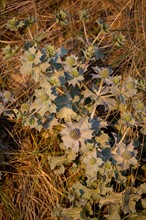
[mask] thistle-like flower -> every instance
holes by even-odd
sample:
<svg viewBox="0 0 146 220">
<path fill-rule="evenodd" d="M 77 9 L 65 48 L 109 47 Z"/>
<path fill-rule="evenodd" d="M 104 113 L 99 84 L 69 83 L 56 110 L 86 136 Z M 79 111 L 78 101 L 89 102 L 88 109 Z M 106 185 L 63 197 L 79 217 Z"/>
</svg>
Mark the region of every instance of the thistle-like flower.
<svg viewBox="0 0 146 220">
<path fill-rule="evenodd" d="M 70 86 L 71 85 L 75 86 L 75 85 L 80 83 L 80 82 L 84 80 L 83 74 L 83 70 L 81 69 L 77 70 L 77 68 L 72 68 L 66 75 L 66 79 Z"/>
<path fill-rule="evenodd" d="M 119 167 L 119 169 L 124 170 L 128 169 L 130 166 L 131 165 L 135 165 L 133 166 L 137 165 L 137 161 L 136 156 L 137 152 L 138 151 L 134 150 L 134 147 L 132 143 L 130 143 L 130 144 L 126 146 L 126 144 L 122 143 L 118 144 L 116 144 L 116 149 L 113 153 L 113 159 L 115 159 L 117 163 L 117 164 Z"/>
<path fill-rule="evenodd" d="M 96 74 L 92 74 L 93 79 L 96 78 L 94 79 L 98 78 L 96 79 L 102 79 L 103 81 L 104 82 L 108 84 L 108 85 L 112 84 L 112 77 L 110 76 L 112 72 L 111 69 L 102 67 L 100 68 L 96 66 L 97 67 L 93 67 L 93 71 L 94 70 Z"/>
<path fill-rule="evenodd" d="M 83 122 L 82 118 L 78 123 L 72 122 L 66 123 L 66 127 L 62 129 L 61 133 L 63 142 L 65 147 L 68 149 L 71 148 L 74 152 L 78 152 L 79 151 L 79 147 L 83 145 L 84 144 L 86 140 L 91 139 L 93 137 L 92 134 L 93 130 L 92 132 L 91 126 L 92 124 L 88 122 L 88 119 L 85 119 Z"/>
<path fill-rule="evenodd" d="M 2 94 L 2 92 L 0 92 L 0 98 L 1 98 L 4 105 L 9 102 L 13 102 L 14 100 L 14 98 L 11 92 L 5 90 Z"/>
<path fill-rule="evenodd" d="M 132 97 L 136 94 L 137 90 L 137 80 L 134 79 L 130 77 L 126 78 L 126 79 L 123 85 L 123 92 L 126 97 Z"/>
<path fill-rule="evenodd" d="M 31 104 L 30 111 L 34 111 L 34 110 L 42 116 L 44 116 L 44 115 L 47 111 L 51 112 L 51 113 L 56 111 L 56 107 L 54 103 L 53 102 L 54 98 L 55 100 L 55 95 L 53 94 L 50 86 L 48 82 L 48 89 L 46 85 L 47 90 L 46 88 L 46 90 L 42 88 L 40 89 L 36 89 L 35 92 L 35 99 L 33 103 Z"/>
</svg>

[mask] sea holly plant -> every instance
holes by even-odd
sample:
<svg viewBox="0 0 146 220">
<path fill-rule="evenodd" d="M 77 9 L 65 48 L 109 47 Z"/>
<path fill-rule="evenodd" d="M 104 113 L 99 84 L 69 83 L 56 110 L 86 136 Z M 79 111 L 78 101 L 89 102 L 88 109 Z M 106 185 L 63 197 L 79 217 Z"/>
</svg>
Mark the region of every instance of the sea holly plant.
<svg viewBox="0 0 146 220">
<path fill-rule="evenodd" d="M 87 118 L 85 119 L 81 119 L 76 123 L 77 122 L 71 123 L 73 122 L 69 123 L 69 121 L 66 125 L 65 128 L 63 128 L 61 132 L 62 138 L 64 145 L 68 148 L 66 149 L 70 148 L 74 151 L 77 152 L 79 151 L 79 147 L 83 148 L 82 147 L 85 143 L 87 140 L 91 140 L 93 136 L 92 137 L 92 132 L 91 123 L 89 123 Z"/>
<path fill-rule="evenodd" d="M 113 153 L 113 159 L 116 160 L 117 167 L 121 170 L 126 170 L 131 166 L 129 165 L 137 166 L 138 164 L 138 162 L 136 158 L 137 152 L 134 148 L 133 144 L 131 143 L 126 146 L 125 145 L 124 143 L 119 143 L 121 144 L 116 144 L 116 148 Z"/>
<path fill-rule="evenodd" d="M 19 20 L 15 17 L 14 17 L 7 22 L 7 28 L 11 31 L 16 31 L 14 32 L 19 31 L 20 28 L 24 27 L 28 27 L 32 24 L 36 22 L 36 20 L 33 16 L 29 16 L 29 17 L 23 20 Z"/>
<path fill-rule="evenodd" d="M 16 17 L 13 17 L 13 18 L 9 20 L 7 24 L 7 28 L 11 31 L 18 31 L 18 29 L 24 26 L 24 25 L 23 21 L 19 21 Z"/>
<path fill-rule="evenodd" d="M 65 175 L 67 182 L 70 177 L 76 176 L 70 184 L 66 183 L 64 191 L 60 193 L 60 197 L 52 215 L 52 218 L 75 219 L 114 219 L 119 220 L 131 213 L 135 213 L 138 200 L 144 207 L 143 192 L 144 186 L 142 180 L 137 188 L 135 181 L 138 167 L 140 167 L 141 151 L 136 144 L 136 140 L 131 140 L 131 134 L 128 133 L 130 129 L 139 129 L 141 136 L 145 131 L 146 111 L 143 101 L 143 85 L 139 89 L 140 82 L 128 75 L 123 81 L 121 76 L 114 74 L 110 67 L 91 66 L 90 83 L 86 78 L 90 64 L 90 60 L 98 60 L 104 57 L 97 46 L 88 44 L 83 50 L 83 58 L 73 54 L 68 54 L 68 51 L 62 47 L 58 48 L 52 45 L 47 45 L 41 49 L 36 42 L 23 48 L 20 58 L 20 72 L 23 78 L 28 77 L 31 82 L 31 86 L 26 92 L 26 96 L 19 103 L 10 91 L 3 89 L 0 93 L 0 114 L 8 116 L 7 107 L 13 106 L 11 117 L 21 122 L 24 127 L 37 130 L 41 134 L 42 131 L 47 130 L 56 137 L 57 149 L 53 150 L 55 146 L 50 144 L 48 148 L 48 165 L 54 174 L 60 178 Z M 64 25 L 68 23 L 67 13 L 61 9 L 56 15 L 56 22 Z M 13 31 L 17 31 L 22 24 L 15 18 L 9 22 L 9 28 Z M 80 12 L 80 18 L 84 24 L 90 19 L 87 11 Z M 8 58 L 15 53 L 15 49 L 13 50 L 8 46 L 2 50 Z M 105 111 L 102 115 L 98 110 L 99 107 Z M 34 22 L 33 18 L 29 20 L 28 25 Z M 122 45 L 123 39 L 117 42 Z"/>
<path fill-rule="evenodd" d="M 84 22 L 88 22 L 89 21 L 89 17 L 90 17 L 89 13 L 87 9 L 83 9 L 85 10 L 81 10 L 79 13 L 80 20 Z"/>
<path fill-rule="evenodd" d="M 111 86 L 105 83 L 103 79 L 101 79 L 100 84 L 98 81 L 97 84 L 92 84 L 90 89 L 86 87 L 86 89 L 82 91 L 83 96 L 84 98 L 84 102 L 87 103 L 87 107 L 85 104 L 85 106 L 91 114 L 91 118 L 93 118 L 96 110 L 97 106 L 101 105 L 105 107 L 105 111 L 108 110 L 115 110 L 113 109 L 117 106 L 116 105 L 115 95 L 112 93 Z M 88 103 L 87 101 L 88 99 Z M 107 80 L 108 82 L 108 79 Z"/>
<path fill-rule="evenodd" d="M 15 45 L 16 46 L 12 47 L 9 45 L 8 45 L 2 49 L 3 53 L 5 59 L 8 59 L 14 57 L 18 49 L 19 48 Z"/>
<path fill-rule="evenodd" d="M 62 9 L 60 9 L 60 11 L 56 13 L 56 22 L 62 25 L 67 25 L 69 21 L 68 18 L 67 13 Z"/>
<path fill-rule="evenodd" d="M 15 98 L 12 92 L 11 92 L 7 90 L 3 90 L 5 91 L 1 91 L 0 94 L 0 115 L 4 113 L 4 112 L 8 114 L 11 112 L 11 108 L 9 108 L 14 101 L 15 103 Z"/>
</svg>

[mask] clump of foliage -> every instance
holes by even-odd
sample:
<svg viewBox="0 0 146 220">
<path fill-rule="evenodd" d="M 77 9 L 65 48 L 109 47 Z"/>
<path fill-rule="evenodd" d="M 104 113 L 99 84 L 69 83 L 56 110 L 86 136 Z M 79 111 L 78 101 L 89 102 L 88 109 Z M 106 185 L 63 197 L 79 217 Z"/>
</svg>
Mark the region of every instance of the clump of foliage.
<svg viewBox="0 0 146 220">
<path fill-rule="evenodd" d="M 33 42 L 23 49 L 20 59 L 20 71 L 23 77 L 28 76 L 34 85 L 31 94 L 27 95 L 21 104 L 17 100 L 10 92 L 5 90 L 1 91 L 0 96 L 1 100 L 0 105 L 2 114 L 10 117 L 17 121 L 21 121 L 22 125 L 41 132 L 46 130 L 55 133 L 57 141 L 57 149 L 53 145 L 49 150 L 47 161 L 52 171 L 57 176 L 66 176 L 66 180 L 64 189 L 56 206 L 52 215 L 52 219 L 58 217 L 70 219 L 114 219 L 119 220 L 128 215 L 136 212 L 136 206 L 137 202 L 141 202 L 142 208 L 145 208 L 145 199 L 141 196 L 146 193 L 146 184 L 142 182 L 137 186 L 135 181 L 138 169 L 141 165 L 141 159 L 143 143 L 133 134 L 131 139 L 129 133 L 134 129 L 138 131 L 141 135 L 145 135 L 146 108 L 143 103 L 144 82 L 138 79 L 128 76 L 123 79 L 120 75 L 114 75 L 111 68 L 103 66 L 91 66 L 90 77 L 90 84 L 87 78 L 90 61 L 96 61 L 104 57 L 97 45 L 89 42 L 86 35 L 87 44 L 83 51 L 82 56 L 78 56 L 73 54 L 68 54 L 68 51 L 62 47 L 58 48 L 50 44 L 40 48 L 38 42 Z M 62 10 L 56 16 L 57 22 L 64 25 L 68 22 L 66 13 Z M 14 18 L 7 25 L 13 32 L 23 25 Z M 3 49 L 6 58 L 12 56 L 17 48 L 12 49 L 9 46 Z M 83 23 L 85 29 L 85 24 L 89 17 L 87 10 L 80 12 L 80 18 Z M 68 184 L 68 180 L 73 174 L 76 177 Z M 104 115 L 98 112 L 99 107 L 103 109 Z M 119 43 L 123 42 L 120 37 Z M 14 108 L 10 108 L 15 103 Z"/>
</svg>

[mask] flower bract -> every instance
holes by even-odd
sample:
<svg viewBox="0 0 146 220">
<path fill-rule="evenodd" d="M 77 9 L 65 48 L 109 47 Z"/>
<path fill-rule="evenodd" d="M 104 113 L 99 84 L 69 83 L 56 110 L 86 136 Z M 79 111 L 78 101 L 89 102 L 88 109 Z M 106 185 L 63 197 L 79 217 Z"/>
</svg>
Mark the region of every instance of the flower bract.
<svg viewBox="0 0 146 220">
<path fill-rule="evenodd" d="M 66 123 L 65 129 L 64 127 L 61 132 L 62 138 L 64 145 L 69 149 L 70 147 L 73 151 L 78 152 L 79 150 L 80 145 L 82 146 L 85 142 L 87 140 L 92 138 L 93 137 L 92 135 L 91 122 L 90 124 L 86 118 L 83 122 L 83 119 L 76 123 L 77 122 L 72 122 Z"/>
<path fill-rule="evenodd" d="M 133 166 L 137 165 L 137 161 L 136 156 L 137 152 L 138 151 L 134 150 L 134 147 L 132 143 L 130 143 L 130 144 L 126 146 L 124 143 L 119 143 L 121 144 L 116 144 L 116 148 L 117 147 L 114 153 L 114 156 L 113 157 L 116 161 L 119 166 L 119 167 L 121 170 L 125 170 L 129 168 L 131 164 L 132 165 L 135 165 Z"/>
</svg>

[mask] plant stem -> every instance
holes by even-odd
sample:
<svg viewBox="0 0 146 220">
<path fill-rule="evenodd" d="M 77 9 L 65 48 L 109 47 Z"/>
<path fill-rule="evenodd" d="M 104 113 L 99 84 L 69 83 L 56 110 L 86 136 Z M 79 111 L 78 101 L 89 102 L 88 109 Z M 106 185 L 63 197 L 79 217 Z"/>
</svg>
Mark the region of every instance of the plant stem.
<svg viewBox="0 0 146 220">
<path fill-rule="evenodd" d="M 85 22 L 83 22 L 83 25 L 85 37 L 86 40 L 88 45 L 90 44 L 88 38 L 87 32 L 86 29 Z"/>
<path fill-rule="evenodd" d="M 96 93 L 98 97 L 100 95 L 103 83 L 103 79 L 102 79 L 99 86 L 98 92 Z"/>
<path fill-rule="evenodd" d="M 127 127 L 127 128 L 122 137 L 120 141 L 119 142 L 120 145 L 124 139 L 130 128 L 131 127 Z"/>
</svg>

